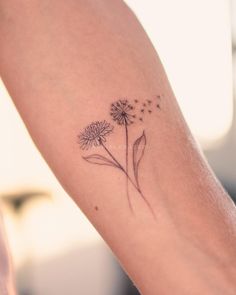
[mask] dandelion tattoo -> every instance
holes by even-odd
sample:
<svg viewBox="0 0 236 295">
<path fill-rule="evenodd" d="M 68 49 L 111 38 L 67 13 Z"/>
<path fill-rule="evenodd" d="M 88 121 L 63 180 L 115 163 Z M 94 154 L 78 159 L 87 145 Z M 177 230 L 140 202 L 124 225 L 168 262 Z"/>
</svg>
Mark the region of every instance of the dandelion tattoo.
<svg viewBox="0 0 236 295">
<path fill-rule="evenodd" d="M 142 123 L 144 121 L 144 117 L 152 114 L 154 110 L 151 106 L 160 105 L 161 96 L 157 95 L 156 98 L 159 101 L 146 100 L 146 102 L 141 100 L 135 99 L 132 104 L 128 99 L 121 99 L 111 104 L 110 110 L 110 114 L 113 121 L 122 128 L 124 129 L 125 153 L 124 161 L 126 165 L 121 165 L 122 161 L 117 159 L 108 148 L 106 144 L 107 138 L 114 130 L 114 126 L 105 120 L 93 122 L 86 127 L 84 129 L 78 136 L 78 140 L 81 150 L 87 150 L 96 147 L 102 147 L 108 157 L 96 153 L 83 157 L 83 159 L 92 164 L 110 166 L 118 169 L 126 176 L 126 190 L 127 198 L 130 210 L 133 211 L 129 190 L 129 185 L 132 185 L 135 190 L 137 191 L 144 201 L 153 215 L 155 215 L 149 202 L 142 191 L 139 178 L 139 169 L 140 163 L 144 155 L 147 141 L 145 131 L 143 129 L 141 136 L 136 139 L 133 144 L 131 154 L 132 152 L 132 164 L 129 163 L 129 127 L 136 122 Z M 130 170 L 132 167 L 133 177 L 131 177 Z M 157 110 L 161 110 L 159 106 Z"/>
<path fill-rule="evenodd" d="M 112 132 L 113 128 L 113 126 L 108 123 L 104 120 L 105 121 L 97 121 L 92 123 L 84 129 L 84 132 L 79 135 L 80 145 L 81 149 L 88 149 L 93 146 L 98 146 L 102 144 L 102 143 L 106 141 L 106 136 L 107 136 Z"/>
<path fill-rule="evenodd" d="M 132 121 L 134 115 L 132 111 L 134 110 L 134 107 L 128 102 L 129 101 L 125 99 L 123 100 L 119 100 L 114 103 L 113 104 L 112 102 L 110 115 L 112 116 L 113 120 L 117 122 L 120 125 L 129 125 L 133 123 L 133 119 Z"/>
</svg>

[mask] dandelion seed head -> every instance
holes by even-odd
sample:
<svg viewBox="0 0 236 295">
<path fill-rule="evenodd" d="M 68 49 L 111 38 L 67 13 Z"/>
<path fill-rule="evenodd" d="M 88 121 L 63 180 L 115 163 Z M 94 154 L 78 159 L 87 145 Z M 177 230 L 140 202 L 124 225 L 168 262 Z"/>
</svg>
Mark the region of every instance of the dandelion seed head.
<svg viewBox="0 0 236 295">
<path fill-rule="evenodd" d="M 133 112 L 134 108 L 128 101 L 127 99 L 121 99 L 123 100 L 119 100 L 111 104 L 111 109 L 110 114 L 113 120 L 119 125 L 127 125 L 131 124 L 133 116 Z"/>
</svg>

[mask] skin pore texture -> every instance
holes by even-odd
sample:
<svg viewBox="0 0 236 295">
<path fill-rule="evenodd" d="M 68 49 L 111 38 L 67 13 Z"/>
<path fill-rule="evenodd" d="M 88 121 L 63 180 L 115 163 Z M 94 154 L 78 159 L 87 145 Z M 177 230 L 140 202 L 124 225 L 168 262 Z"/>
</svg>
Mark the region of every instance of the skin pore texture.
<svg viewBox="0 0 236 295">
<path fill-rule="evenodd" d="M 145 295 L 194 294 L 236 294 L 236 212 L 233 203 L 213 174 L 185 123 L 158 56 L 144 31 L 134 15 L 121 0 L 33 0 L 29 1 L 11 0 L 0 0 L 0 74 L 36 145 L 64 188 L 83 211 L 111 248 L 141 293 Z"/>
</svg>

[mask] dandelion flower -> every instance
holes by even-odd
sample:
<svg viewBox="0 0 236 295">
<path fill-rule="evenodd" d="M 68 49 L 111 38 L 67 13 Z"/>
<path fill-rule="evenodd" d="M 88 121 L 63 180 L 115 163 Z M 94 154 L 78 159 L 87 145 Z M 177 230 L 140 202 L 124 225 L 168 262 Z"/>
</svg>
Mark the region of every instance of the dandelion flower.
<svg viewBox="0 0 236 295">
<path fill-rule="evenodd" d="M 107 121 L 103 120 L 104 121 L 97 121 L 92 123 L 85 128 L 83 132 L 82 131 L 78 137 L 80 146 L 83 150 L 91 148 L 93 146 L 97 147 L 106 141 L 106 136 L 108 136 L 113 130 L 113 126 L 109 123 Z"/>
</svg>

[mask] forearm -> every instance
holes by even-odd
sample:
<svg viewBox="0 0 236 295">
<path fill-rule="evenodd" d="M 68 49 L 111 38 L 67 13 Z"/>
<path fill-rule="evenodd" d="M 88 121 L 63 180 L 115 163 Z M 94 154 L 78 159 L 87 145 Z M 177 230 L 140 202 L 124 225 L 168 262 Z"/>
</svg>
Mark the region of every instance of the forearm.
<svg viewBox="0 0 236 295">
<path fill-rule="evenodd" d="M 174 290 L 181 294 L 189 294 L 186 285 L 189 280 L 201 293 L 233 290 L 231 276 L 235 270 L 235 208 L 205 163 L 183 119 L 159 59 L 145 34 L 133 15 L 121 1 L 100 0 L 84 1 L 78 0 L 60 1 L 10 1 L 0 1 L 1 16 L 0 25 L 0 74 L 37 146 L 64 187 L 103 236 L 143 294 L 167 294 Z M 106 141 L 88 142 L 82 136 L 85 127 L 94 122 L 104 120 L 109 124 L 107 128 Z M 124 124 L 118 125 L 111 104 L 126 97 L 134 108 L 131 112 L 133 124 Z M 133 162 L 133 143 L 140 137 L 139 153 L 144 154 L 138 167 Z M 101 155 L 111 161 L 110 166 L 93 164 L 95 158 L 86 158 L 92 154 Z M 82 148 L 90 143 L 98 145 L 87 150 Z M 104 163 L 99 155 L 95 162 Z M 223 265 L 226 276 L 222 272 Z M 145 150 L 141 148 L 146 143 Z"/>
</svg>

